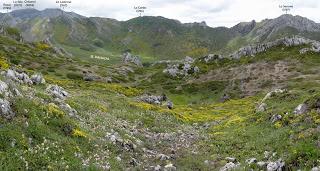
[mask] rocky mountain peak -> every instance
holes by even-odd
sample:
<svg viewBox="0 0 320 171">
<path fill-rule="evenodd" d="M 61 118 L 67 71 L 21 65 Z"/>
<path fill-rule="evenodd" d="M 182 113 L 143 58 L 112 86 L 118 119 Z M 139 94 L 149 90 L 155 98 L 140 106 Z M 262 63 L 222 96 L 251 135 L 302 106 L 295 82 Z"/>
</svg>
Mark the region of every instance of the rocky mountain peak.
<svg viewBox="0 0 320 171">
<path fill-rule="evenodd" d="M 254 20 L 250 21 L 252 22 L 241 22 L 233 27 L 231 29 L 235 31 L 236 32 L 240 33 L 241 35 L 245 35 L 252 31 L 256 25 L 256 21 Z"/>
<path fill-rule="evenodd" d="M 264 40 L 272 38 L 272 36 L 276 35 L 278 31 L 280 31 L 287 28 L 291 28 L 292 29 L 296 32 L 319 32 L 320 28 L 320 24 L 314 22 L 314 21 L 310 20 L 307 18 L 299 16 L 295 16 L 288 14 L 284 14 L 286 15 L 281 15 L 280 17 L 273 19 L 271 19 L 263 20 L 259 26 L 259 27 L 255 28 L 255 35 L 257 39 L 257 40 L 264 41 Z"/>
<path fill-rule="evenodd" d="M 54 18 L 62 16 L 66 16 L 70 18 L 85 18 L 85 17 L 80 15 L 73 12 L 66 12 L 60 9 L 52 8 L 48 9 L 46 9 L 41 11 L 34 9 L 26 9 L 16 10 L 9 13 L 11 15 L 15 18 L 18 18 L 23 20 L 37 18 L 35 17 L 48 18 Z"/>
</svg>

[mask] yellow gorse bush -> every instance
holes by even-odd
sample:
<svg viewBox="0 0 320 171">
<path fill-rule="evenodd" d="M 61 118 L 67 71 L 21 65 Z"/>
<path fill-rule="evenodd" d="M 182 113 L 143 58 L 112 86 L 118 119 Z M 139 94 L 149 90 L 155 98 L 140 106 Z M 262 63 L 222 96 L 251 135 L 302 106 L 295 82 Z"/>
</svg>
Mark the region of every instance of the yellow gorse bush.
<svg viewBox="0 0 320 171">
<path fill-rule="evenodd" d="M 53 103 L 49 103 L 46 108 L 46 110 L 48 114 L 53 116 L 56 117 L 63 117 L 65 114 L 58 106 Z"/>
<path fill-rule="evenodd" d="M 10 66 L 8 63 L 7 59 L 6 59 L 2 57 L 0 57 L 0 68 L 3 69 L 8 69 Z"/>
<path fill-rule="evenodd" d="M 78 129 L 74 129 L 72 135 L 76 137 L 82 138 L 86 138 L 87 136 L 88 135 L 84 132 Z"/>
</svg>

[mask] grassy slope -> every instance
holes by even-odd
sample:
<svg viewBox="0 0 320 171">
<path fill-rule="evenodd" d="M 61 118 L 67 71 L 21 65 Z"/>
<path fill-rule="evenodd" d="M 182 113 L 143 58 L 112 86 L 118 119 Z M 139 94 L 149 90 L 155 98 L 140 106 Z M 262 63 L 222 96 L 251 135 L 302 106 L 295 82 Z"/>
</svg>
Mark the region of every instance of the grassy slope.
<svg viewBox="0 0 320 171">
<path fill-rule="evenodd" d="M 68 166 L 71 170 L 84 169 L 86 163 L 94 170 L 102 169 L 107 163 L 115 170 L 122 170 L 130 166 L 131 157 L 136 158 L 142 165 L 135 167 L 138 169 L 157 164 L 164 166 L 167 162 L 145 157 L 142 148 L 156 149 L 164 153 L 174 144 L 179 144 L 179 142 L 162 141 L 157 143 L 156 148 L 152 142 L 142 131 L 150 134 L 178 132 L 178 129 L 184 133 L 192 132 L 198 133 L 206 137 L 197 139 L 191 147 L 184 149 L 178 149 L 176 159 L 171 161 L 180 170 L 210 170 L 219 168 L 227 162 L 223 159 L 228 156 L 235 156 L 242 162 L 253 156 L 262 161 L 264 151 L 277 152 L 275 160 L 280 157 L 284 159 L 288 169 L 309 168 L 319 165 L 318 161 L 320 154 L 317 145 L 319 134 L 317 128 L 320 118 L 314 111 L 306 114 L 297 116 L 291 113 L 296 106 L 320 91 L 318 80 L 319 55 L 310 53 L 303 55 L 298 54 L 299 47 L 286 49 L 276 48 L 252 58 L 244 58 L 240 61 L 232 61 L 228 60 L 201 66 L 204 73 L 210 70 L 225 67 L 233 67 L 257 62 L 262 60 L 273 61 L 293 58 L 299 60 L 302 65 L 295 69 L 309 77 L 292 78 L 287 82 L 288 93 L 274 96 L 267 100 L 268 108 L 267 112 L 255 113 L 256 102 L 261 101 L 266 90 L 254 96 L 241 99 L 237 98 L 223 103 L 217 102 L 227 83 L 215 80 L 211 82 L 195 84 L 188 84 L 182 80 L 173 80 L 161 74 L 163 67 L 154 68 L 138 71 L 132 77 L 140 78 L 152 74 L 150 82 L 146 81 L 137 82 L 133 84 L 138 89 L 130 88 L 120 84 L 110 84 L 94 82 L 89 83 L 81 81 L 67 79 L 63 73 L 68 72 L 76 72 L 87 63 L 69 61 L 62 57 L 53 57 L 41 50 L 1 38 L 0 44 L 18 48 L 14 53 L 1 49 L 1 56 L 7 58 L 11 63 L 15 61 L 25 67 L 29 66 L 30 72 L 41 71 L 45 74 L 48 83 L 57 84 L 65 88 L 72 96 L 66 101 L 78 111 L 82 121 L 51 111 L 48 105 L 44 105 L 39 102 L 41 98 L 48 102 L 52 101 L 51 97 L 46 95 L 44 86 L 33 87 L 37 98 L 32 100 L 25 98 L 15 100 L 14 109 L 17 115 L 12 121 L 0 120 L 0 157 L 0 170 L 15 170 L 25 168 L 27 162 L 29 168 L 36 170 L 43 169 L 64 169 Z M 156 106 L 136 102 L 134 97 L 144 91 L 149 92 L 160 93 L 165 92 L 176 103 L 174 110 L 169 110 L 162 106 Z M 143 142 L 135 151 L 127 151 L 109 141 L 105 135 L 113 129 L 128 141 L 136 142 L 138 138 Z M 82 136 L 70 135 L 65 135 L 63 128 L 66 123 L 72 125 L 83 133 Z M 289 111 L 280 122 L 270 123 L 270 118 L 274 113 L 282 114 Z M 140 133 L 131 135 L 128 128 L 138 129 Z M 214 165 L 204 165 L 205 160 L 214 161 Z M 182 84 L 182 89 L 178 91 L 174 88 Z M 206 122 L 211 124 L 208 128 L 202 127 Z M 122 161 L 117 161 L 116 156 L 121 156 Z M 50 72 L 49 68 L 53 68 L 56 72 Z M 78 158 L 74 153 L 81 154 Z M 14 140 L 15 146 L 10 146 Z M 28 143 L 31 137 L 33 142 Z M 196 153 L 191 152 L 196 149 Z M 89 157 L 89 161 L 84 160 Z"/>
</svg>

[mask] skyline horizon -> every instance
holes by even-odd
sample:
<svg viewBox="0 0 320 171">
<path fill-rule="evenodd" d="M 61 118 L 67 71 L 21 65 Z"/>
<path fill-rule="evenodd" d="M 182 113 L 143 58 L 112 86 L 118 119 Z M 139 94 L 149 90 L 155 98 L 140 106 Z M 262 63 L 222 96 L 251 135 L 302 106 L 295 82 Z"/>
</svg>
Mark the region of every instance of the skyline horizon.
<svg viewBox="0 0 320 171">
<path fill-rule="evenodd" d="M 71 1 L 63 10 L 69 12 L 74 12 L 83 16 L 90 17 L 99 17 L 116 19 L 120 21 L 125 21 L 140 16 L 162 16 L 166 18 L 178 20 L 184 23 L 189 23 L 205 21 L 209 27 L 218 27 L 220 26 L 231 27 L 239 23 L 244 21 L 248 22 L 253 20 L 258 21 L 274 18 L 286 13 L 294 15 L 299 15 L 320 23 L 320 19 L 317 15 L 320 8 L 320 1 L 312 0 L 272 0 L 268 1 L 256 0 L 217 0 L 213 2 L 209 0 L 179 0 L 175 1 L 165 0 L 140 0 L 136 1 L 128 0 L 114 1 L 96 0 L 90 1 L 84 0 Z M 54 0 L 41 0 L 41 2 L 36 1 L 34 8 L 38 10 L 43 10 L 49 8 L 61 8 Z M 289 11 L 285 11 L 280 7 L 287 5 L 292 6 Z M 140 14 L 135 7 L 144 7 L 144 13 Z M 2 5 L 6 2 L 10 4 L 13 1 L 5 0 Z M 0 7 L 0 12 L 8 12 L 2 9 Z M 13 9 L 23 8 L 26 6 L 22 5 L 22 7 L 15 8 Z"/>
<path fill-rule="evenodd" d="M 133 17 L 125 20 L 121 20 L 104 16 L 89 16 L 83 15 L 79 13 L 72 11 L 67 11 L 60 8 L 47 8 L 43 9 L 29 8 L 24 8 L 22 9 L 16 9 L 9 12 L 2 12 L 0 11 L 1 14 L 6 14 L 11 13 L 15 11 L 24 10 L 36 10 L 40 12 L 47 10 L 60 10 L 67 13 L 73 13 L 79 15 L 83 17 L 90 18 L 96 18 L 94 17 L 103 18 L 112 19 L 123 22 L 128 21 L 135 18 L 144 17 L 162 17 L 170 20 L 174 20 L 179 22 L 182 24 L 191 24 L 196 23 L 201 24 L 199 23 L 205 22 L 208 28 L 209 27 L 213 28 L 222 27 L 231 28 L 241 23 L 246 23 L 254 21 L 258 23 L 264 21 L 264 20 L 275 19 L 285 15 L 289 15 L 294 17 L 297 16 L 301 17 L 306 18 L 318 24 L 320 24 L 320 23 L 309 18 L 304 16 L 299 15 L 287 14 L 282 14 L 276 17 L 272 18 L 265 18 L 261 20 L 253 19 L 245 21 L 241 21 L 230 26 L 222 26 L 224 25 L 218 26 L 211 26 L 205 21 L 198 21 L 188 22 L 184 22 L 178 19 L 165 17 L 166 16 L 162 16 L 146 15 Z"/>
</svg>

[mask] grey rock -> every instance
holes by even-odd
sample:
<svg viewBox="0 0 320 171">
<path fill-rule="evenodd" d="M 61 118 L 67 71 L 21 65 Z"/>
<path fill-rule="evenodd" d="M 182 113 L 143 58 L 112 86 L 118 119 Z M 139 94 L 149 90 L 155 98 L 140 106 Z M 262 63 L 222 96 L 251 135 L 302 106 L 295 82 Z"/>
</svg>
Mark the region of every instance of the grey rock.
<svg viewBox="0 0 320 171">
<path fill-rule="evenodd" d="M 267 171 L 282 171 L 285 165 L 285 163 L 286 162 L 282 161 L 282 159 L 277 160 L 279 161 L 273 162 L 268 163 L 267 167 Z"/>
<path fill-rule="evenodd" d="M 57 85 L 49 85 L 47 89 L 47 90 L 53 97 L 63 100 L 67 98 L 69 94 L 61 87 Z"/>
<path fill-rule="evenodd" d="M 314 167 L 310 170 L 313 171 L 320 171 L 320 166 L 316 167 Z"/>
<path fill-rule="evenodd" d="M 254 20 L 250 22 L 242 22 L 238 24 L 237 25 L 232 27 L 231 29 L 241 34 L 241 35 L 245 35 L 252 31 L 253 29 L 256 25 L 256 21 Z"/>
<path fill-rule="evenodd" d="M 139 96 L 138 100 L 146 103 L 159 105 L 163 102 L 167 100 L 166 96 L 164 95 L 159 96 L 151 95 L 144 95 L 140 97 Z"/>
<path fill-rule="evenodd" d="M 250 165 L 250 164 L 257 163 L 257 159 L 255 158 L 249 158 L 251 159 L 247 159 L 246 162 L 246 163 Z"/>
<path fill-rule="evenodd" d="M 134 158 L 132 158 L 130 162 L 130 165 L 134 166 L 138 166 L 138 163 L 136 159 Z"/>
<path fill-rule="evenodd" d="M 161 167 L 162 166 L 158 165 L 154 167 L 154 171 L 161 171 Z"/>
<path fill-rule="evenodd" d="M 164 171 L 176 171 L 177 170 L 175 166 L 172 164 L 167 164 L 166 166 L 165 164 Z"/>
<path fill-rule="evenodd" d="M 218 59 L 223 59 L 223 56 L 222 55 L 210 54 L 208 55 L 204 57 L 203 56 L 203 61 L 204 59 L 205 63 L 209 63 L 213 61 L 220 60 Z"/>
<path fill-rule="evenodd" d="M 7 119 L 12 119 L 10 118 L 14 117 L 15 114 L 13 112 L 11 108 L 11 105 L 9 101 L 2 99 L 0 99 L 0 116 L 1 116 Z"/>
<path fill-rule="evenodd" d="M 272 116 L 270 120 L 271 120 L 272 123 L 274 123 L 282 119 L 282 116 L 278 114 L 276 114 Z"/>
<path fill-rule="evenodd" d="M 173 102 L 169 101 L 168 100 L 167 105 L 168 109 L 173 109 Z"/>
<path fill-rule="evenodd" d="M 265 112 L 267 109 L 267 104 L 266 103 L 262 103 L 257 107 L 256 112 Z"/>
<path fill-rule="evenodd" d="M 6 77 L 13 80 L 16 79 L 16 72 L 10 69 L 8 71 L 7 69 Z"/>
<path fill-rule="evenodd" d="M 300 54 L 304 54 L 311 50 L 310 48 L 304 48 L 299 51 Z"/>
<path fill-rule="evenodd" d="M 123 61 L 125 64 L 132 63 L 140 67 L 144 66 L 142 64 L 139 56 L 135 56 L 128 52 L 127 52 L 123 54 Z"/>
<path fill-rule="evenodd" d="M 0 94 L 3 94 L 8 92 L 8 87 L 7 83 L 4 82 L 0 80 Z"/>
<path fill-rule="evenodd" d="M 236 162 L 236 158 L 232 157 L 226 157 L 225 159 L 229 162 Z"/>
<path fill-rule="evenodd" d="M 167 160 L 171 159 L 170 158 L 169 156 L 162 154 L 158 154 L 156 158 L 162 161 Z"/>
<path fill-rule="evenodd" d="M 188 56 L 186 56 L 184 60 L 185 63 L 189 63 L 190 64 L 194 63 L 195 60 L 192 58 Z"/>
<path fill-rule="evenodd" d="M 45 84 L 46 82 L 42 75 L 40 74 L 35 74 L 31 76 L 31 81 L 34 82 L 32 83 L 37 85 L 40 84 Z"/>
<path fill-rule="evenodd" d="M 276 41 L 261 44 L 253 45 L 246 46 L 241 48 L 237 51 L 230 55 L 228 56 L 233 59 L 238 59 L 245 56 L 254 56 L 259 53 L 263 52 L 273 47 L 281 45 L 284 45 L 288 47 L 301 45 L 310 44 L 311 44 L 315 47 L 311 49 L 314 51 L 317 51 L 319 46 L 317 41 L 312 40 L 297 36 L 292 36 L 294 37 L 287 37 L 275 40 Z"/>
<path fill-rule="evenodd" d="M 177 61 L 176 63 L 170 63 L 172 62 L 167 63 L 167 68 L 163 70 L 163 73 L 167 74 L 172 77 L 185 77 L 191 74 L 200 72 L 200 71 L 199 67 L 193 65 L 194 61 L 195 61 L 194 59 L 190 57 L 186 57 L 185 59 L 181 61 Z"/>
<path fill-rule="evenodd" d="M 299 114 L 303 114 L 307 112 L 309 109 L 307 104 L 304 103 L 299 105 L 294 109 L 293 113 L 299 115 Z"/>
<path fill-rule="evenodd" d="M 200 72 L 200 68 L 197 66 L 196 65 L 193 69 L 194 73 L 199 73 Z"/>
<path fill-rule="evenodd" d="M 18 82 L 22 84 L 27 84 L 31 85 L 32 83 L 32 81 L 27 74 L 23 72 L 19 73 L 13 70 L 9 69 L 6 74 L 6 77 L 14 81 Z"/>
<path fill-rule="evenodd" d="M 259 161 L 261 162 L 257 162 L 257 164 L 260 168 L 264 168 L 269 164 L 267 162 Z"/>
<path fill-rule="evenodd" d="M 77 117 L 78 113 L 75 109 L 70 106 L 69 104 L 64 103 L 60 105 L 60 108 L 65 111 L 67 112 L 70 117 Z"/>
<path fill-rule="evenodd" d="M 219 169 L 219 171 L 228 171 L 238 169 L 236 168 L 240 167 L 240 164 L 238 163 L 236 164 L 232 162 L 227 163 L 226 165 Z"/>
</svg>

